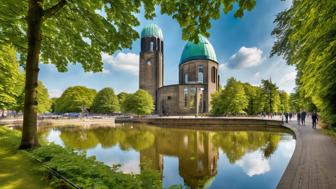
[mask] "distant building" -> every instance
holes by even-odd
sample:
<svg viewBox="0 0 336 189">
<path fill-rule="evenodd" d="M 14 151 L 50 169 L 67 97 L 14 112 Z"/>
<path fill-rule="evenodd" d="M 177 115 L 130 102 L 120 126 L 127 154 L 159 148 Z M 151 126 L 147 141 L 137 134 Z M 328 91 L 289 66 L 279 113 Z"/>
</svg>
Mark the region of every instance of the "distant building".
<svg viewBox="0 0 336 189">
<path fill-rule="evenodd" d="M 196 44 L 188 41 L 184 48 L 180 59 L 179 68 L 179 84 L 164 86 L 163 84 L 164 72 L 164 46 L 162 30 L 156 25 L 151 24 L 142 29 L 141 35 L 141 44 L 139 77 L 139 87 L 149 92 L 153 97 L 155 105 L 155 113 L 162 115 L 170 115 L 193 114 L 209 112 L 211 108 L 210 103 L 211 99 L 211 95 L 215 93 L 219 88 L 218 62 L 216 56 L 215 51 L 208 39 L 201 35 L 199 35 L 199 42 Z"/>
</svg>

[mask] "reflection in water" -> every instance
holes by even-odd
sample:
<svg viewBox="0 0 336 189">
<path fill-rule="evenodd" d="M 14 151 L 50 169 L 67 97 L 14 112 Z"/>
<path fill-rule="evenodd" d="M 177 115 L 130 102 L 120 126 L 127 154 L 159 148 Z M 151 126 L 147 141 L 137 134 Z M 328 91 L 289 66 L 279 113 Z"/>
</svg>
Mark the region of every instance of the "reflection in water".
<svg viewBox="0 0 336 189">
<path fill-rule="evenodd" d="M 293 151 L 293 146 L 296 143 L 290 135 L 283 133 L 279 133 L 255 131 L 208 131 L 160 128 L 141 125 L 125 126 L 113 128 L 98 128 L 92 129 L 70 128 L 60 128 L 41 132 L 40 136 L 46 140 L 51 141 L 56 141 L 58 144 L 81 150 L 87 150 L 88 155 L 95 155 L 97 159 L 109 165 L 118 163 L 121 164 L 121 171 L 126 172 L 137 172 L 141 170 L 139 164 L 145 164 L 146 166 L 159 171 L 162 175 L 163 180 L 168 179 L 163 173 L 165 157 L 176 157 L 178 161 L 170 161 L 178 164 L 178 174 L 183 178 L 184 184 L 192 188 L 209 188 L 217 186 L 230 188 L 234 186 L 238 189 L 240 185 L 229 185 L 223 182 L 227 176 L 223 179 L 219 178 L 227 171 L 232 171 L 232 176 L 240 177 L 242 182 L 248 183 L 250 178 L 254 176 L 265 175 L 269 174 L 276 175 L 271 184 L 271 186 L 275 187 Z M 276 152 L 280 142 L 287 142 L 287 152 L 280 152 L 283 154 L 291 154 L 286 156 L 277 155 L 274 159 L 278 161 L 284 161 L 284 165 L 273 172 L 269 158 Z M 218 161 L 229 161 L 224 167 L 218 167 Z M 166 164 L 169 167 L 174 165 Z M 262 186 L 260 188 L 267 188 Z"/>
</svg>

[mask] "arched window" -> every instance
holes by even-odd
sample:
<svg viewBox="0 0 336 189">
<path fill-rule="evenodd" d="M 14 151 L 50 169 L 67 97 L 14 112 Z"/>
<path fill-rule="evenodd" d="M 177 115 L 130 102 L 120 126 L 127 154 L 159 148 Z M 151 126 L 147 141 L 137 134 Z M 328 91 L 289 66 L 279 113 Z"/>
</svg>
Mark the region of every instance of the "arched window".
<svg viewBox="0 0 336 189">
<path fill-rule="evenodd" d="M 213 67 L 211 69 L 211 80 L 214 84 L 216 81 L 216 69 L 217 68 Z"/>
<path fill-rule="evenodd" d="M 185 73 L 184 78 L 184 83 L 187 84 L 189 82 L 188 73 Z"/>
<path fill-rule="evenodd" d="M 154 51 L 154 42 L 152 41 L 150 41 L 150 51 Z"/>
<path fill-rule="evenodd" d="M 149 59 L 147 62 L 147 65 L 151 65 L 151 61 Z"/>
<path fill-rule="evenodd" d="M 203 65 L 198 65 L 198 83 L 203 83 Z"/>
</svg>

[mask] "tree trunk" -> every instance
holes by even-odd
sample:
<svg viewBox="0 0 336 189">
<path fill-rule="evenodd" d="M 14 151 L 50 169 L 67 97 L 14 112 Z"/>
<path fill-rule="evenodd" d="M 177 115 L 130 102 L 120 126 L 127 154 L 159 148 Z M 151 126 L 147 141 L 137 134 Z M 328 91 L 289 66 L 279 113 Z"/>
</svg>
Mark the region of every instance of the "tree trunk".
<svg viewBox="0 0 336 189">
<path fill-rule="evenodd" d="M 27 20 L 28 26 L 28 51 L 26 65 L 25 69 L 26 71 L 25 93 L 24 110 L 23 123 L 22 138 L 21 142 L 20 149 L 25 149 L 35 147 L 39 145 L 37 135 L 37 93 L 36 89 L 38 84 L 38 74 L 39 70 L 38 66 L 39 62 L 39 58 L 41 47 L 41 31 L 43 12 L 43 0 L 29 0 L 29 4 Z"/>
</svg>

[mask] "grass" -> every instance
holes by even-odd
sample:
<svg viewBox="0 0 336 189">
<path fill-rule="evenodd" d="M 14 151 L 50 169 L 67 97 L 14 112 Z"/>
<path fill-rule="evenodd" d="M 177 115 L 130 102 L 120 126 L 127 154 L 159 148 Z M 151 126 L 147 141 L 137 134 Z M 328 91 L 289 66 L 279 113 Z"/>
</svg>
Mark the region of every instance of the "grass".
<svg viewBox="0 0 336 189">
<path fill-rule="evenodd" d="M 32 170 L 38 165 L 34 165 L 30 157 L 26 151 L 17 150 L 19 144 L 20 138 L 20 133 L 9 129 L 5 127 L 0 126 L 0 189 L 21 189 L 25 188 L 38 189 L 52 189 L 46 182 L 42 180 L 43 176 Z"/>
<path fill-rule="evenodd" d="M 322 133 L 332 137 L 336 139 L 336 129 L 334 128 L 324 128 L 323 130 L 322 128 Z"/>
</svg>

